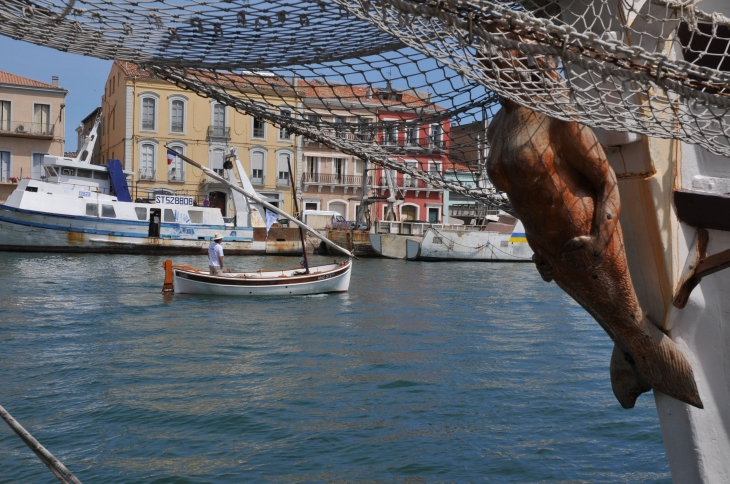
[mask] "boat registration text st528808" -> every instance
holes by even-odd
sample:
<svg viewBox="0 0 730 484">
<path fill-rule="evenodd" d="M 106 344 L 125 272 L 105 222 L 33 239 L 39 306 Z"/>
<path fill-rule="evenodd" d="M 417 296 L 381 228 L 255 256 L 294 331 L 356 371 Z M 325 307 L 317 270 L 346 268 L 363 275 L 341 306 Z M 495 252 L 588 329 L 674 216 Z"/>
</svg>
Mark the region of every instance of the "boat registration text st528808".
<svg viewBox="0 0 730 484">
<path fill-rule="evenodd" d="M 160 195 L 156 195 L 156 204 L 165 204 L 184 205 L 193 206 L 194 204 L 193 197 L 170 196 Z"/>
</svg>

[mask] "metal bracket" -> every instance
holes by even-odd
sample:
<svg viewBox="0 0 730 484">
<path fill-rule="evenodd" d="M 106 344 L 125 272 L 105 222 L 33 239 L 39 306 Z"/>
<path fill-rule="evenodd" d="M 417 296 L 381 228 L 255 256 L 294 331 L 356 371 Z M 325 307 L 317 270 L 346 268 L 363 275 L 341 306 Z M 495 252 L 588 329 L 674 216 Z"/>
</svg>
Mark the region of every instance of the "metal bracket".
<svg viewBox="0 0 730 484">
<path fill-rule="evenodd" d="M 699 284 L 703 277 L 707 276 L 724 269 L 730 267 L 730 249 L 712 255 L 707 257 L 707 248 L 709 240 L 709 234 L 706 228 L 698 228 L 696 236 L 687 258 L 680 280 L 678 289 L 673 299 L 673 305 L 680 309 L 685 307 L 694 288 Z"/>
</svg>

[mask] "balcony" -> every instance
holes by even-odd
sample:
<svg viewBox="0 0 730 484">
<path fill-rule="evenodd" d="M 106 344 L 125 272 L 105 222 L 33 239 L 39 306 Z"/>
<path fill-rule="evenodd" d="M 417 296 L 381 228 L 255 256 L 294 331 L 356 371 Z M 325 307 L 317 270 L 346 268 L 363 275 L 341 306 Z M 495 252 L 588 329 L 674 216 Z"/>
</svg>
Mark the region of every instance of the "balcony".
<svg viewBox="0 0 730 484">
<path fill-rule="evenodd" d="M 363 176 L 359 175 L 344 175 L 330 174 L 308 173 L 304 173 L 303 178 L 303 183 L 308 184 L 337 185 L 335 186 L 351 186 L 360 187 L 362 184 Z M 368 177 L 367 184 L 369 185 L 371 181 L 370 177 Z"/>
<path fill-rule="evenodd" d="M 387 137 L 381 137 L 376 140 L 377 144 L 387 149 L 388 148 L 397 149 L 405 151 L 413 150 L 418 151 L 424 150 L 441 151 L 445 150 L 445 141 L 419 138 L 420 139 L 406 139 L 402 138 L 398 139 L 394 139 L 386 136 Z"/>
<path fill-rule="evenodd" d="M 279 187 L 290 187 L 290 180 L 287 178 L 277 178 L 276 182 L 276 186 Z"/>
<path fill-rule="evenodd" d="M 48 123 L 39 123 L 16 121 L 17 122 L 4 121 L 0 123 L 0 135 L 38 139 L 53 139 L 55 125 Z"/>
<path fill-rule="evenodd" d="M 208 138 L 216 138 L 230 140 L 230 127 L 222 126 L 210 125 L 208 129 Z"/>
<path fill-rule="evenodd" d="M 423 181 L 412 177 L 404 176 L 406 177 L 398 178 L 393 180 L 395 187 L 399 188 L 410 189 L 416 189 L 420 190 L 429 188 L 433 188 Z M 388 186 L 387 180 L 385 177 L 381 177 L 378 187 L 386 188 L 387 190 Z"/>
<path fill-rule="evenodd" d="M 355 132 L 341 128 L 334 128 L 326 127 L 322 129 L 322 133 L 327 136 L 353 141 L 358 140 L 356 141 L 370 142 L 374 140 L 375 134 L 371 132 L 361 131 L 355 131 Z"/>
<path fill-rule="evenodd" d="M 153 181 L 155 180 L 155 176 L 154 172 L 150 171 L 139 171 L 138 176 L 138 180 L 141 181 Z"/>
<path fill-rule="evenodd" d="M 406 175 L 393 179 L 395 191 L 404 193 L 409 190 L 414 192 L 417 197 L 420 192 L 425 192 L 426 194 L 437 193 L 442 193 L 444 189 L 431 185 L 424 181 Z M 379 184 L 375 188 L 383 194 L 390 189 L 389 188 L 386 177 L 381 177 L 379 180 Z"/>
</svg>

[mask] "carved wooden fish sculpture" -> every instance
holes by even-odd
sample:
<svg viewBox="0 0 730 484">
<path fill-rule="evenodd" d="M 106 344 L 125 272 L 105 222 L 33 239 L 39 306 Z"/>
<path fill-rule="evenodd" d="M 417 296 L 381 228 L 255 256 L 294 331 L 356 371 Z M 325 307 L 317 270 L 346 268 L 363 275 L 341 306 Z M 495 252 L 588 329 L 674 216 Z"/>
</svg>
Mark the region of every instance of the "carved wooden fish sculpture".
<svg viewBox="0 0 730 484">
<path fill-rule="evenodd" d="M 690 364 L 673 341 L 652 323 L 642 312 L 628 270 L 621 229 L 619 222 L 620 202 L 616 178 L 597 139 L 590 129 L 576 123 L 556 120 L 504 100 L 503 107 L 490 123 L 487 134 L 491 146 L 487 164 L 489 176 L 497 188 L 506 192 L 517 215 L 523 222 L 528 242 L 535 254 L 533 258 L 543 279 L 549 282 L 553 280 L 594 317 L 615 343 L 610 368 L 612 386 L 615 396 L 624 408 L 632 408 L 640 394 L 652 388 L 691 405 L 703 408 Z"/>
</svg>

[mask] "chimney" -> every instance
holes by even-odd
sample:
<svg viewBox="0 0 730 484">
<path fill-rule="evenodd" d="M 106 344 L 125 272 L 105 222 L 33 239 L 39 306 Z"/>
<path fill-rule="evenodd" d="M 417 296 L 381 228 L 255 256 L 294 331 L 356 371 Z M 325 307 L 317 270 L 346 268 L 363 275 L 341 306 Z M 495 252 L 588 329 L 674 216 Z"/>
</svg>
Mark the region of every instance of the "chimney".
<svg viewBox="0 0 730 484">
<path fill-rule="evenodd" d="M 366 100 L 372 100 L 373 94 L 373 90 L 371 86 L 368 86 L 366 90 L 366 97 L 365 95 Z"/>
<path fill-rule="evenodd" d="M 54 86 L 58 86 L 59 77 L 57 76 L 52 76 L 52 85 Z"/>
</svg>

